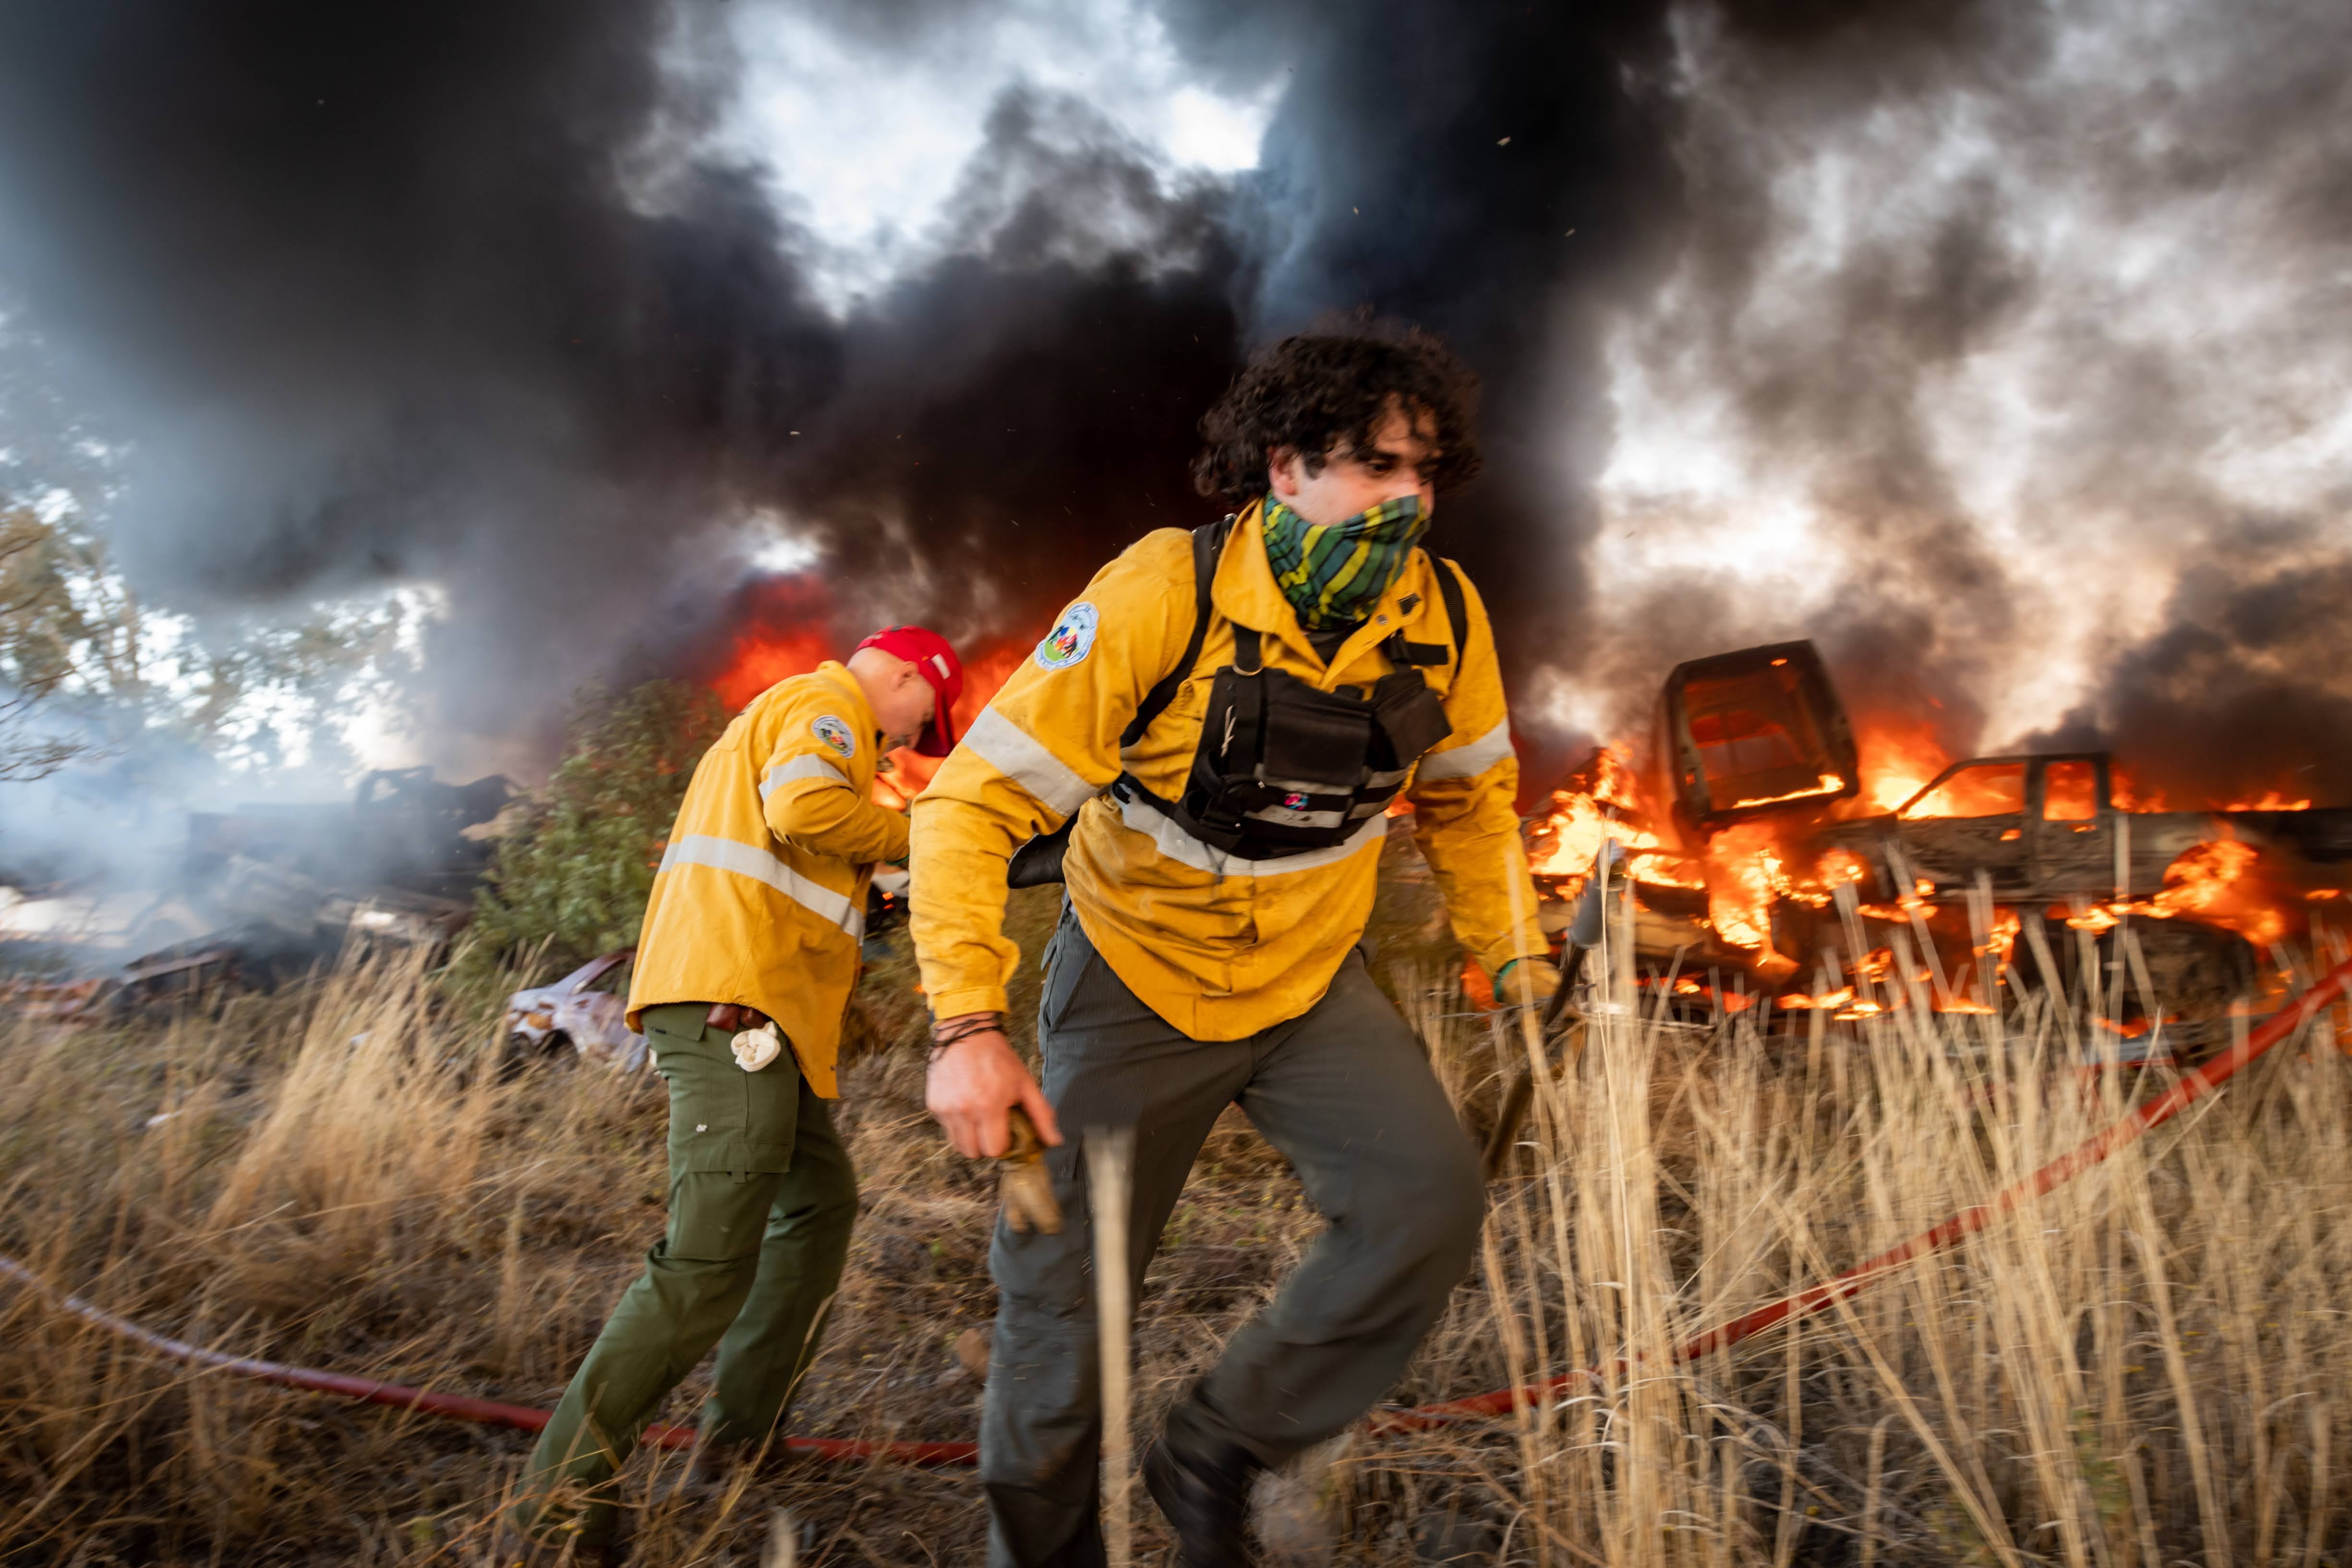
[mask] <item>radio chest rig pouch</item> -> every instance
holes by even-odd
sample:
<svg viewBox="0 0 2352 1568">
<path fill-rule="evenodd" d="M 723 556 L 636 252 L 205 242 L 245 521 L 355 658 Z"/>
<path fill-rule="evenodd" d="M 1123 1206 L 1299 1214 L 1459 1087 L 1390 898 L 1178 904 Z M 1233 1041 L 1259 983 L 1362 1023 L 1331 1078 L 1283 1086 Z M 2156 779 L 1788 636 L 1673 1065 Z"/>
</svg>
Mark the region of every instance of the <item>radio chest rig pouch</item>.
<svg viewBox="0 0 2352 1568">
<path fill-rule="evenodd" d="M 1414 761 L 1452 731 L 1441 702 L 1411 664 L 1383 678 L 1366 695 L 1352 687 L 1328 693 L 1284 670 L 1263 667 L 1260 632 L 1236 625 L 1235 662 L 1215 672 L 1199 743 L 1181 796 L 1173 803 L 1160 800 L 1125 774 L 1115 788 L 1149 802 L 1205 843 L 1247 859 L 1269 859 L 1339 845 L 1392 800 Z M 1419 655 L 1420 647 L 1391 638 L 1391 657 Z"/>
<path fill-rule="evenodd" d="M 1423 679 L 1418 668 L 1460 661 L 1466 635 L 1465 595 L 1451 564 L 1433 558 L 1454 646 L 1409 643 L 1399 633 L 1382 646 L 1396 668 L 1370 688 L 1325 692 L 1285 671 L 1263 667 L 1261 632 L 1235 624 L 1235 662 L 1216 671 L 1193 761 L 1179 800 L 1163 800 L 1124 773 L 1111 786 L 1119 798 L 1146 802 L 1205 843 L 1244 859 L 1272 859 L 1339 845 L 1392 800 L 1414 762 L 1452 731 L 1440 700 Z M 1211 618 L 1213 578 L 1234 519 L 1193 531 L 1197 613 L 1188 646 L 1175 666 L 1147 693 L 1120 742 L 1132 746 L 1167 707 L 1197 662 Z M 1008 867 L 1008 885 L 1017 888 L 1057 881 L 1075 814 L 1057 830 L 1022 846 Z"/>
</svg>

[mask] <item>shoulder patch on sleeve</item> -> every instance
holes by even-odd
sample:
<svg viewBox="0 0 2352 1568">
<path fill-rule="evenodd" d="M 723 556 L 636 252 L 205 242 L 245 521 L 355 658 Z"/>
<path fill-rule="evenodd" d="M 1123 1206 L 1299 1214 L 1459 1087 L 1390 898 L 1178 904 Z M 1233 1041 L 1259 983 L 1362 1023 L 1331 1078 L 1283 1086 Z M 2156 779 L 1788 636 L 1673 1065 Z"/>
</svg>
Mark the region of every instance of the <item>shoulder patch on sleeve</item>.
<svg viewBox="0 0 2352 1568">
<path fill-rule="evenodd" d="M 1097 608 L 1090 603 L 1082 600 L 1068 606 L 1055 625 L 1035 648 L 1034 661 L 1040 668 L 1049 671 L 1064 669 L 1084 662 L 1095 642 L 1098 621 Z"/>
<path fill-rule="evenodd" d="M 819 741 L 844 759 L 855 757 L 856 745 L 854 732 L 844 719 L 826 713 L 811 721 L 811 730 Z"/>
</svg>

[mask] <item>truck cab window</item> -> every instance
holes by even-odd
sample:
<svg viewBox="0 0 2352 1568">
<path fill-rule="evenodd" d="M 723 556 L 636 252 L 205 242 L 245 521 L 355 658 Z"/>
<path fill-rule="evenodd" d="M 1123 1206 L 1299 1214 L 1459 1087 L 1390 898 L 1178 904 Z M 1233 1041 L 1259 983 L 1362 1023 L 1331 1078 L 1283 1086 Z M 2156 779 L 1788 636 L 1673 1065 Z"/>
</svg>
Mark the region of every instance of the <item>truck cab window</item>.
<svg viewBox="0 0 2352 1568">
<path fill-rule="evenodd" d="M 1901 809 L 1900 816 L 1906 820 L 1984 817 L 2018 815 L 2024 810 L 2026 769 L 2022 762 L 1979 763 L 1958 770 L 1916 797 Z"/>
<path fill-rule="evenodd" d="M 2045 768 L 2042 820 L 2050 822 L 2086 822 L 2095 820 L 2097 815 L 2095 767 L 2089 760 L 2076 759 L 2049 763 Z"/>
</svg>

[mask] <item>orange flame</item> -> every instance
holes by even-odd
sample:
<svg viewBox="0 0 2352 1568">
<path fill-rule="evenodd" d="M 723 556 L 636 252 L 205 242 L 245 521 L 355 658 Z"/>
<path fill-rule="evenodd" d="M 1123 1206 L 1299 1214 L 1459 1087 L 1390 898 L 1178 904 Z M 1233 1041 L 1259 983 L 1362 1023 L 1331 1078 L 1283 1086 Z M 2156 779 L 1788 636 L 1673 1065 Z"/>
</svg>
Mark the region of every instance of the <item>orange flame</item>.
<svg viewBox="0 0 2352 1568">
<path fill-rule="evenodd" d="M 2290 798 L 2281 791 L 2270 790 L 2259 796 L 2232 802 L 2220 808 L 2226 811 L 2303 811 L 2312 808 L 2311 797 Z"/>
<path fill-rule="evenodd" d="M 2277 902 L 2254 875 L 2259 856 L 2254 848 L 2231 836 L 2197 846 L 2181 856 L 2165 873 L 2165 885 L 2148 902 L 2150 912 L 2162 919 L 2190 913 L 2207 923 L 2231 930 L 2261 947 L 2275 942 L 2285 934 L 2286 920 Z"/>
<path fill-rule="evenodd" d="M 1843 882 L 1860 882 L 1867 876 L 1867 865 L 1861 856 L 1843 848 L 1832 848 L 1824 853 L 1820 858 L 1817 869 L 1822 881 L 1832 886 Z"/>
<path fill-rule="evenodd" d="M 1770 910 L 1777 889 L 1787 880 L 1779 851 L 1778 835 L 1769 823 L 1742 823 L 1717 834 L 1710 842 L 1707 860 L 1708 919 L 1719 935 L 1731 945 L 1769 951 L 1770 942 Z"/>
<path fill-rule="evenodd" d="M 2021 763 L 1992 763 L 1963 768 L 1926 795 L 1905 808 L 1902 814 L 1906 820 L 1990 816 L 2021 813 L 2025 806 L 2026 766 Z"/>
<path fill-rule="evenodd" d="M 1863 788 L 1860 803 L 1870 813 L 1889 814 L 1912 798 L 1951 763 L 1950 755 L 1936 739 L 1932 725 L 1923 720 L 1880 716 L 1859 727 L 1856 739 Z"/>
<path fill-rule="evenodd" d="M 2044 771 L 2044 801 L 2042 814 L 2044 821 L 2085 823 L 2094 821 L 2097 816 L 2096 782 L 2095 767 L 2087 762 L 2072 760 L 2050 763 Z"/>
<path fill-rule="evenodd" d="M 2021 918 L 2013 907 L 2002 905 L 1995 907 L 1991 930 L 1986 933 L 1987 942 L 1974 950 L 1980 955 L 1988 953 L 1993 956 L 1999 968 L 2006 969 L 2011 962 L 2016 942 L 2021 931 Z"/>
<path fill-rule="evenodd" d="M 2118 809 L 2137 813 L 2156 813 L 2174 810 L 2264 811 L 2299 811 L 2312 809 L 2313 799 L 2275 787 L 2225 801 L 2209 799 L 2203 806 L 2172 804 L 2164 791 L 2137 787 L 2126 769 L 2119 765 L 2113 770 L 2113 796 Z"/>
<path fill-rule="evenodd" d="M 2053 914 L 2063 913 L 2065 924 L 2072 929 L 2101 933 L 2112 929 L 2121 922 L 2113 903 L 2091 903 L 2076 913 L 2064 905 L 2053 906 Z"/>
<path fill-rule="evenodd" d="M 1530 847 L 1531 870 L 1537 877 L 1581 878 L 1590 872 L 1605 841 L 1614 839 L 1631 851 L 1625 867 L 1633 879 L 1696 889 L 1705 884 L 1696 867 L 1670 850 L 1656 834 L 1640 825 L 1639 783 L 1625 763 L 1622 748 L 1602 748 L 1582 772 L 1591 777 L 1587 788 L 1559 790 L 1553 795 L 1551 814 L 1535 832 Z"/>
<path fill-rule="evenodd" d="M 740 710 L 779 681 L 813 671 L 832 654 L 827 636 L 814 627 L 752 626 L 737 632 L 726 665 L 709 685 L 730 709 Z M 953 711 L 959 735 L 966 731 L 1028 654 L 1028 646 L 992 641 L 963 648 L 965 684 Z M 873 797 L 877 804 L 901 811 L 929 784 L 941 761 L 903 749 L 890 754 L 875 781 Z M 792 611 L 803 610 L 804 590 L 790 597 Z"/>
<path fill-rule="evenodd" d="M 2200 922 L 2233 931 L 2259 947 L 2277 942 L 2288 933 L 2297 901 L 2265 875 L 2258 849 L 2236 838 L 2228 824 L 2221 824 L 2221 837 L 2189 849 L 2166 870 L 2163 887 L 2151 899 L 2053 904 L 2049 912 L 2074 929 L 2104 934 L 2126 917 L 2168 919 L 2188 915 Z M 2328 896 L 2327 889 L 2304 895 L 2305 900 Z"/>
<path fill-rule="evenodd" d="M 781 680 L 813 671 L 827 656 L 826 638 L 814 630 L 778 631 L 756 627 L 739 634 L 727 667 L 709 684 L 729 709 L 738 710 Z"/>
<path fill-rule="evenodd" d="M 1741 805 L 1790 805 L 1794 810 L 1717 830 L 1693 853 L 1664 835 L 1664 808 L 1643 799 L 1643 777 L 1627 765 L 1624 747 L 1604 749 L 1553 797 L 1550 812 L 1531 835 L 1531 865 L 1570 893 L 1610 838 L 1627 847 L 1627 870 L 1635 885 L 1706 891 L 1706 926 L 1727 947 L 1747 950 L 1747 970 L 1777 989 L 1798 963 L 1772 948 L 1774 913 L 1793 902 L 1825 907 L 1841 886 L 1868 887 L 1871 867 L 1858 853 L 1811 848 L 1818 823 L 1893 812 L 1916 819 L 2024 815 L 2028 766 L 2019 762 L 1965 766 L 1927 795 L 1921 793 L 1951 764 L 1930 721 L 1882 716 L 1856 727 L 1863 786 L 1856 796 L 1808 819 L 1806 801 L 1843 786 L 1824 773 L 1820 788 Z M 2168 871 L 2163 889 L 2152 898 L 2118 903 L 2084 898 L 2051 907 L 2047 913 L 2079 931 L 2103 934 L 2126 917 L 2193 918 L 2266 946 L 2302 924 L 2311 905 L 2344 895 L 2336 889 L 2285 886 L 2252 845 L 2237 841 L 2220 822 L 2220 837 L 2189 852 Z M 1856 906 L 1864 920 L 1929 929 L 1925 939 L 1956 966 L 1931 1004 L 1943 1013 L 1993 1014 L 1999 1009 L 1976 964 L 1990 959 L 1995 977 L 2010 971 L 2022 927 L 2018 909 L 1996 905 L 1990 931 L 1968 936 L 1964 911 L 1937 900 L 1950 892 L 1922 878 L 1891 901 Z M 1883 948 L 1821 984 L 1821 995 L 1791 990 L 1778 998 L 1785 1009 L 1822 1009 L 1851 1019 L 1913 1005 L 1908 986 L 1928 981 L 1927 970 L 1906 979 L 1893 973 L 1891 955 Z M 2086 758 L 2065 758 L 2046 765 L 2041 818 L 2084 833 L 2100 825 L 2096 767 Z M 2120 768 L 2110 773 L 2116 805 L 2126 810 L 2163 810 L 2163 795 L 2137 790 Z M 2294 810 L 2309 805 L 2303 798 L 2274 790 L 2239 800 L 2225 810 Z M 2015 826 L 2000 837 L 2011 843 L 2027 836 L 2031 826 Z"/>
<path fill-rule="evenodd" d="M 1813 798 L 1836 793 L 1844 787 L 1844 781 L 1836 774 L 1822 773 L 1816 786 L 1772 796 L 1743 799 L 1735 803 L 1734 809 L 1744 809 Z"/>
<path fill-rule="evenodd" d="M 2117 765 L 2111 769 L 2111 795 L 2117 809 L 2128 813 L 2160 813 L 2171 809 L 2164 791 L 2138 787 L 2123 766 Z"/>
</svg>

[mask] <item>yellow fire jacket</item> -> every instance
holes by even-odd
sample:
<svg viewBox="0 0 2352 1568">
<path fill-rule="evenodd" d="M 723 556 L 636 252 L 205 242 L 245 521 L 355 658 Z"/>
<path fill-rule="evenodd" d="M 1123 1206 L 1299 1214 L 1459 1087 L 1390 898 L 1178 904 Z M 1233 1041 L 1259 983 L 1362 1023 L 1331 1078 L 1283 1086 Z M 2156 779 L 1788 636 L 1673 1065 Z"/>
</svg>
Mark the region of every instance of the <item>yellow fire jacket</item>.
<svg viewBox="0 0 2352 1568">
<path fill-rule="evenodd" d="M 1217 570 L 1203 650 L 1174 699 L 1130 750 L 1119 739 L 1147 693 L 1181 658 L 1195 616 L 1194 572 L 1190 534 L 1174 529 L 1151 532 L 1103 568 L 982 712 L 913 807 L 911 927 L 926 989 L 939 1017 L 1003 1009 L 1018 949 L 1002 935 L 1008 858 L 1025 840 L 1078 813 L 1065 864 L 1068 896 L 1088 937 L 1117 974 L 1161 1018 L 1196 1040 L 1236 1040 L 1302 1014 L 1319 1000 L 1370 916 L 1385 820 L 1374 816 L 1339 847 L 1261 862 L 1234 859 L 1190 835 L 1145 802 L 1123 805 L 1103 792 L 1123 769 L 1161 799 L 1177 798 L 1195 752 L 1215 670 L 1234 660 L 1235 621 L 1262 631 L 1264 660 L 1329 691 L 1343 684 L 1368 688 L 1391 668 L 1377 645 L 1401 629 L 1412 642 L 1453 644 L 1433 564 L 1418 550 L 1369 620 L 1326 664 L 1314 651 L 1267 565 L 1255 507 L 1240 517 Z M 1403 792 L 1416 808 L 1416 836 L 1445 896 L 1456 936 L 1489 969 L 1545 950 L 1514 806 L 1517 775 L 1491 627 L 1467 581 L 1464 658 L 1422 671 L 1444 702 L 1453 732 L 1422 759 Z M 1524 921 L 1513 929 L 1513 879 Z"/>
<path fill-rule="evenodd" d="M 816 1094 L 837 1097 L 835 1069 L 842 1014 L 857 977 L 867 884 L 875 863 L 906 856 L 908 819 L 869 799 L 880 752 L 878 727 L 856 678 L 840 663 L 828 661 L 813 673 L 781 681 L 752 700 L 698 763 L 664 852 L 644 921 L 628 1005 L 632 1028 L 645 1008 L 679 1001 L 748 1005 L 775 1019 Z"/>
</svg>

